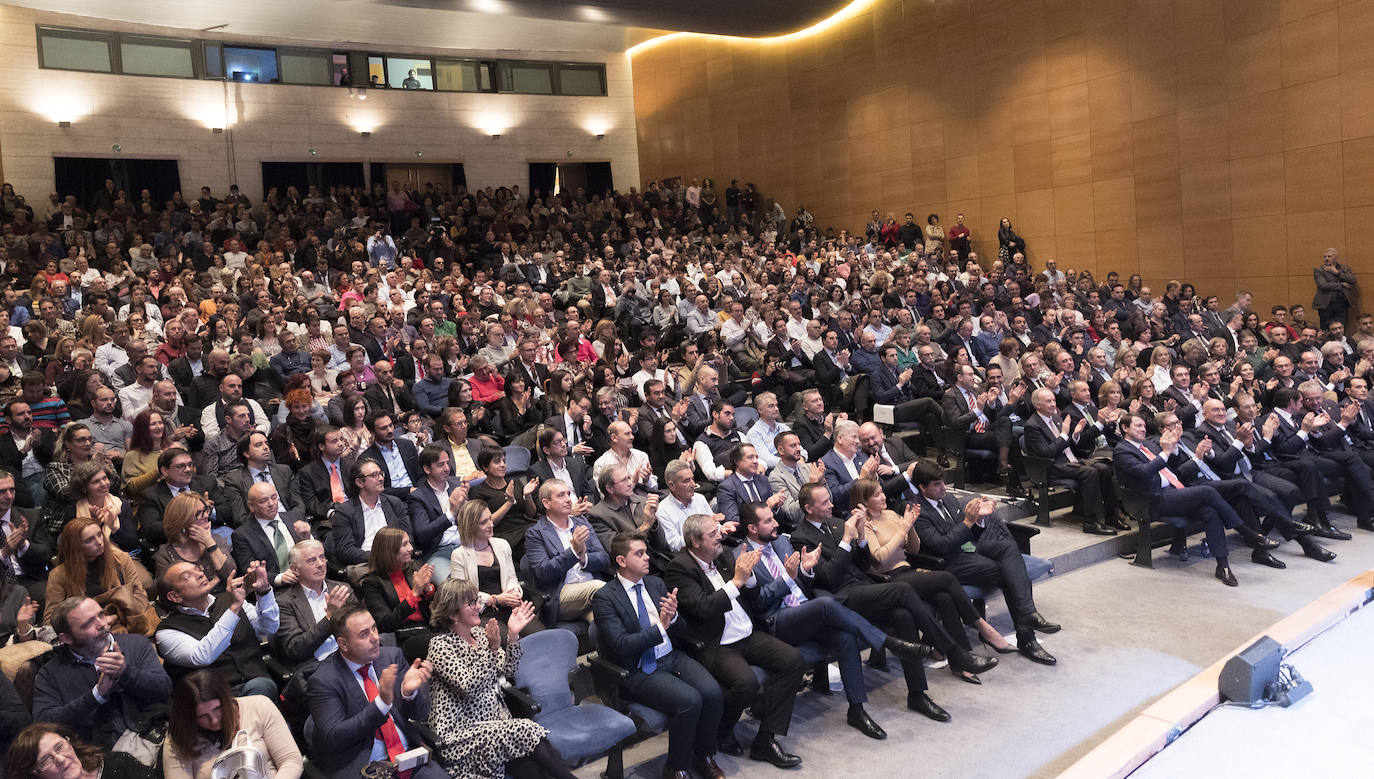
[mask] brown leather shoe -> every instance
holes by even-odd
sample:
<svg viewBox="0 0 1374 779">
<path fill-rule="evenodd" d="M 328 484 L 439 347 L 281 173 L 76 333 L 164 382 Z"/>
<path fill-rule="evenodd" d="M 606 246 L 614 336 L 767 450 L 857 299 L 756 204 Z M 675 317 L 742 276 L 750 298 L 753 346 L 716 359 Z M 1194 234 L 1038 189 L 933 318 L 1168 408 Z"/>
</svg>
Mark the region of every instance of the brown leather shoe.
<svg viewBox="0 0 1374 779">
<path fill-rule="evenodd" d="M 710 779 L 725 779 L 726 775 L 716 762 L 713 755 L 698 757 L 693 764 L 693 769 L 699 774 Z"/>
</svg>

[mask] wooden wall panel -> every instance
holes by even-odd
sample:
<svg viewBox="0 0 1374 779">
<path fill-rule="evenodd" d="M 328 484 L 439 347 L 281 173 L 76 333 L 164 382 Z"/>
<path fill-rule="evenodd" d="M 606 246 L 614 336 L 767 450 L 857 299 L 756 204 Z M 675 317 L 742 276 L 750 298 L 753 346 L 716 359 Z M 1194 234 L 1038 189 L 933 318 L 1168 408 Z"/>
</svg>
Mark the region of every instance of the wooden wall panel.
<svg viewBox="0 0 1374 779">
<path fill-rule="evenodd" d="M 1374 0 L 877 0 L 870 9 L 813 35 L 768 44 L 688 36 L 642 50 L 632 57 L 641 168 L 645 177 L 747 178 L 790 210 L 804 197 L 821 224 L 860 230 L 870 211 L 940 213 L 947 225 L 963 210 L 984 263 L 996 254 L 995 227 L 1005 215 L 1028 240 L 1033 263 L 1055 256 L 1061 266 L 1143 273 L 1152 286 L 1183 275 L 1224 296 L 1249 285 L 1262 309 L 1278 302 L 1311 304 L 1311 270 L 1327 246 L 1336 245 L 1358 270 L 1374 269 L 1374 249 L 1364 239 L 1374 226 Z"/>
</svg>

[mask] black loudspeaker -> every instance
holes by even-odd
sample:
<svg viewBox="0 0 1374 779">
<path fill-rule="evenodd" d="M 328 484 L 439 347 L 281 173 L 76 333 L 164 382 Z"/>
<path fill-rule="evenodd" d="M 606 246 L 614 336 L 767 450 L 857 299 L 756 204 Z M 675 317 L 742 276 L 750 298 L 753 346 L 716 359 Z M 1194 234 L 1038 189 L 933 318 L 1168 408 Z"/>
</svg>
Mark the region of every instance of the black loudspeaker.
<svg viewBox="0 0 1374 779">
<path fill-rule="evenodd" d="M 1219 691 L 1222 699 L 1243 704 L 1261 703 L 1271 696 L 1266 696 L 1266 686 L 1277 685 L 1283 653 L 1282 647 L 1270 637 L 1264 636 L 1225 663 L 1219 678 Z"/>
</svg>

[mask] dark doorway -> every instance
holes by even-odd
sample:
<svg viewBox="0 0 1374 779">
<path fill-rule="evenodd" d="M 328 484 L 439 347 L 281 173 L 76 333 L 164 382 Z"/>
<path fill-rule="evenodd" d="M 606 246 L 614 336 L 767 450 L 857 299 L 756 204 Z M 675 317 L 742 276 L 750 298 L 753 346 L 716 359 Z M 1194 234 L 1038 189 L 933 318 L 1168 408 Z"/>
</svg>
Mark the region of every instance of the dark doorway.
<svg viewBox="0 0 1374 779">
<path fill-rule="evenodd" d="M 284 196 L 288 187 L 295 186 L 303 197 L 307 196 L 310 186 L 315 186 L 322 195 L 328 195 L 328 188 L 342 185 L 360 187 L 365 183 L 363 162 L 262 162 L 264 199 L 271 189 L 276 188 L 279 194 Z"/>
<path fill-rule="evenodd" d="M 143 189 L 148 189 L 154 203 L 160 204 L 170 200 L 173 193 L 181 189 L 178 162 L 174 160 L 111 158 L 54 157 L 55 181 L 57 192 L 63 196 L 75 195 L 82 208 L 88 208 L 94 196 L 103 189 L 105 180 L 113 180 L 117 190 L 124 190 L 131 202 L 137 202 Z M 188 200 L 198 196 L 199 192 L 183 193 Z"/>
</svg>

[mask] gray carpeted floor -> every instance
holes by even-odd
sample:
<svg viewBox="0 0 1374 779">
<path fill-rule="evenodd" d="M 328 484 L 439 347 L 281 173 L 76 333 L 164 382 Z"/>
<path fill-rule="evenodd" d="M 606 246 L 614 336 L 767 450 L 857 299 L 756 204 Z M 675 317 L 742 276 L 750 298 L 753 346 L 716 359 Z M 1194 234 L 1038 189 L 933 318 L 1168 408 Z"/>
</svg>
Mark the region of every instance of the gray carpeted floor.
<svg viewBox="0 0 1374 779">
<path fill-rule="evenodd" d="M 976 686 L 957 681 L 947 670 L 929 671 L 932 698 L 952 714 L 953 722 L 941 725 L 904 709 L 906 691 L 899 672 L 868 672 L 870 713 L 889 733 L 887 741 L 871 741 L 845 725 L 843 695 L 800 694 L 785 747 L 805 758 L 804 767 L 788 773 L 760 763 L 720 756 L 721 767 L 731 776 L 772 777 L 783 775 L 833 777 L 862 773 L 867 776 L 972 775 L 983 777 L 1054 776 L 1146 706 L 1261 630 L 1374 564 L 1374 534 L 1353 529 L 1353 519 L 1337 515 L 1337 524 L 1356 534 L 1351 542 L 1324 542 L 1340 555 L 1327 565 L 1305 558 L 1294 544 L 1286 544 L 1274 553 L 1290 566 L 1283 572 L 1251 564 L 1248 549 L 1232 546 L 1232 565 L 1241 587 L 1228 589 L 1212 577 L 1214 561 L 1196 557 L 1182 564 L 1157 550 L 1155 571 L 1135 568 L 1123 560 L 1109 560 L 1036 583 L 1037 605 L 1047 618 L 1065 625 L 1061 633 L 1042 637 L 1042 644 L 1061 661 L 1057 667 L 1039 666 L 1017 655 L 1009 655 Z M 628 775 L 656 778 L 662 769 L 667 737 L 660 734 L 625 753 Z M 1011 631 L 1004 602 L 989 602 L 989 616 L 1000 629 Z M 745 744 L 757 725 L 747 716 L 736 732 Z M 583 767 L 576 774 L 589 779 L 604 769 L 604 760 Z"/>
</svg>

